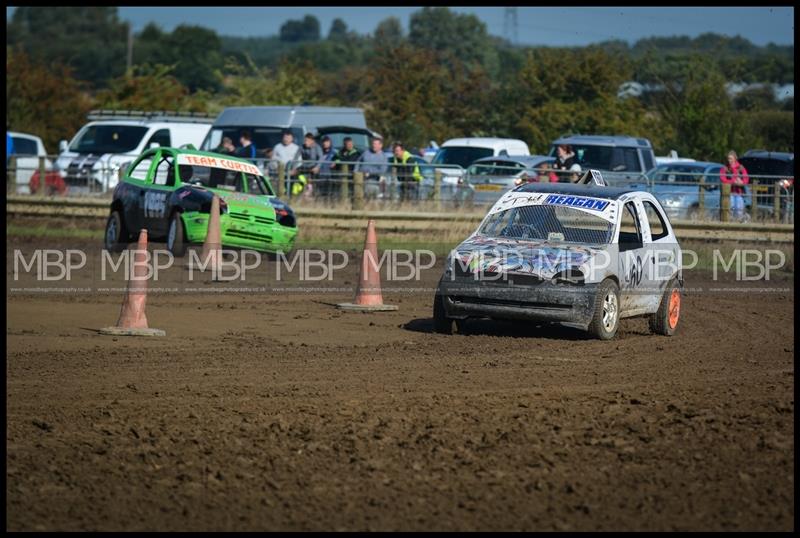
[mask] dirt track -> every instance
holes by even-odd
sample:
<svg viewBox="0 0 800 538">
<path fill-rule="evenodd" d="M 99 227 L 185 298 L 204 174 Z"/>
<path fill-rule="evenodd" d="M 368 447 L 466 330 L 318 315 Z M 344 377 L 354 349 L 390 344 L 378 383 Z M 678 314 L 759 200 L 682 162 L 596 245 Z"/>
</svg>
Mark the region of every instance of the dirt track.
<svg viewBox="0 0 800 538">
<path fill-rule="evenodd" d="M 714 285 L 707 274 L 689 273 L 679 335 L 672 338 L 651 336 L 645 320 L 624 320 L 617 339 L 606 343 L 587 339 L 577 330 L 485 321 L 471 321 L 467 336 L 432 335 L 430 293 L 385 293 L 386 302 L 400 305 L 400 311 L 376 314 L 343 314 L 329 304 L 352 299 L 348 293 L 232 294 L 151 294 L 147 312 L 150 325 L 168 331 L 162 339 L 120 339 L 99 335 L 93 330 L 116 322 L 121 296 L 110 294 L 9 294 L 7 301 L 7 525 L 9 530 L 301 530 L 314 529 L 435 530 L 794 529 L 794 388 L 793 283 L 787 279 L 769 284 L 791 291 L 735 294 L 700 291 Z M 8 240 L 7 253 L 28 244 Z M 434 286 L 434 271 L 423 285 Z"/>
</svg>

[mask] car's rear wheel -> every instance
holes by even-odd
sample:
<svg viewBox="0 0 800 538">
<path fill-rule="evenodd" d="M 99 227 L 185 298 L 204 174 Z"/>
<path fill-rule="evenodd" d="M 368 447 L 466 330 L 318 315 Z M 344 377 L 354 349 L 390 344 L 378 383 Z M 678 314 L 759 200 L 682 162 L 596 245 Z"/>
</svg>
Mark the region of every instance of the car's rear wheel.
<svg viewBox="0 0 800 538">
<path fill-rule="evenodd" d="M 649 323 L 652 332 L 667 336 L 671 336 L 675 334 L 680 320 L 682 297 L 682 288 L 674 278 L 667 286 L 663 295 L 657 312 L 650 316 Z"/>
<path fill-rule="evenodd" d="M 183 257 L 186 251 L 185 232 L 183 223 L 180 212 L 174 212 L 170 221 L 167 238 L 167 246 L 169 251 L 176 257 Z"/>
<path fill-rule="evenodd" d="M 598 287 L 596 295 L 593 316 L 587 331 L 594 336 L 602 340 L 608 340 L 614 337 L 618 329 L 620 308 L 619 289 L 618 285 L 611 280 L 604 280 Z"/>
<path fill-rule="evenodd" d="M 127 247 L 129 235 L 121 215 L 119 211 L 116 210 L 112 212 L 107 221 L 105 232 L 104 246 L 107 251 L 112 252 L 120 252 Z"/>
</svg>

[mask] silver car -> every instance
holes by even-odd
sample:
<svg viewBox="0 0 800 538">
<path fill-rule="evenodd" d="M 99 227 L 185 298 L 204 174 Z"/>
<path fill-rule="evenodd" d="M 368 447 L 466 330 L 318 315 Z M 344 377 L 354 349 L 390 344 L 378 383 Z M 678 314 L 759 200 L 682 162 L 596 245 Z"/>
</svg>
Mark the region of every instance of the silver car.
<svg viewBox="0 0 800 538">
<path fill-rule="evenodd" d="M 552 157 L 540 155 L 532 155 L 528 156 L 496 156 L 483 158 L 476 161 L 468 167 L 465 179 L 465 183 L 469 191 L 467 200 L 477 205 L 487 205 L 495 203 L 504 193 L 524 183 L 539 181 L 539 174 L 542 170 L 542 165 L 553 163 L 556 160 Z"/>
</svg>

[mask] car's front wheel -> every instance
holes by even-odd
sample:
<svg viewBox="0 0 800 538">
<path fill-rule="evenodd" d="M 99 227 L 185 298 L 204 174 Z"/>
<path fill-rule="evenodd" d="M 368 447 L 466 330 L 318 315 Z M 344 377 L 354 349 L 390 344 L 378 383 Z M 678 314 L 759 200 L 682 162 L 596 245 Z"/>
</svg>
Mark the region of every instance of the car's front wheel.
<svg viewBox="0 0 800 538">
<path fill-rule="evenodd" d="M 620 309 L 619 288 L 617 284 L 611 280 L 604 280 L 598 287 L 596 295 L 593 316 L 587 331 L 594 336 L 602 340 L 608 340 L 614 337 L 618 329 Z"/>
<path fill-rule="evenodd" d="M 186 251 L 185 232 L 180 212 L 175 211 L 173 214 L 170 223 L 167 238 L 167 246 L 169 251 L 176 257 L 183 257 Z"/>
<path fill-rule="evenodd" d="M 121 252 L 126 248 L 128 241 L 128 233 L 126 229 L 121 214 L 116 210 L 112 212 L 107 221 L 105 232 L 104 246 L 107 251 L 112 252 Z"/>
<path fill-rule="evenodd" d="M 456 333 L 460 334 L 465 331 L 466 320 L 456 319 L 447 317 L 444 305 L 444 297 L 438 293 L 434 297 L 433 315 L 434 327 L 434 331 L 441 334 L 452 334 Z"/>
</svg>

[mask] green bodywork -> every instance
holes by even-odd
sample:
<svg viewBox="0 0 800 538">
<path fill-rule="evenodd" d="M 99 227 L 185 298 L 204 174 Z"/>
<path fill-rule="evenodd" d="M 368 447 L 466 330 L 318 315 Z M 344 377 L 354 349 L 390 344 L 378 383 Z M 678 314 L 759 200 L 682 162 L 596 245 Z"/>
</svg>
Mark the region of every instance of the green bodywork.
<svg viewBox="0 0 800 538">
<path fill-rule="evenodd" d="M 223 246 L 246 248 L 268 252 L 291 251 L 297 235 L 297 228 L 282 226 L 276 220 L 275 210 L 269 200 L 269 196 L 230 192 L 217 189 L 209 189 L 227 203 L 227 212 L 220 215 L 220 223 L 222 242 Z M 207 233 L 209 214 L 197 212 L 183 212 L 182 217 L 186 233 L 186 241 L 193 243 L 203 243 Z"/>
</svg>

